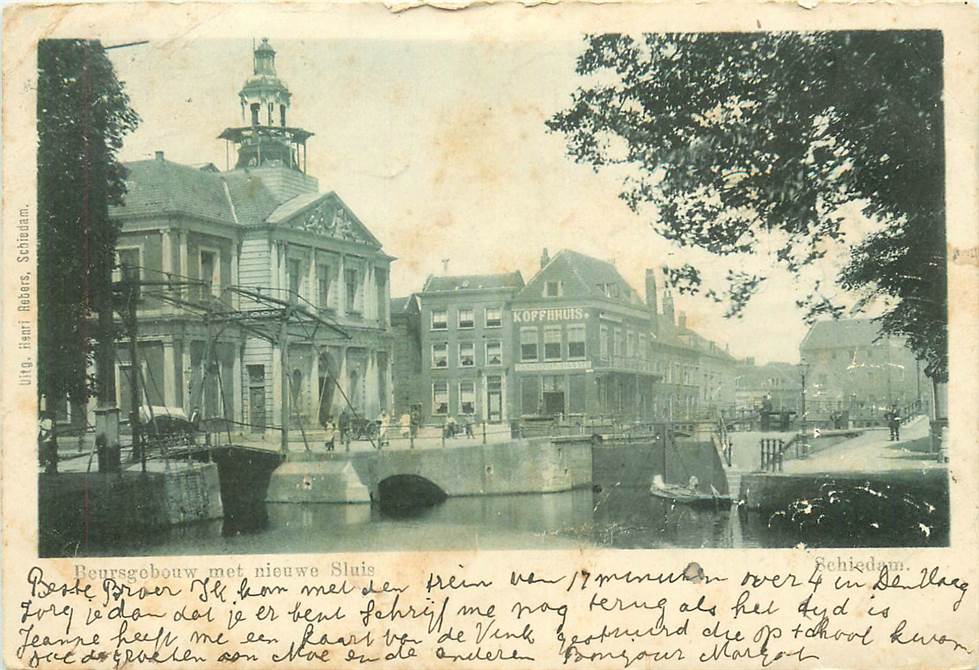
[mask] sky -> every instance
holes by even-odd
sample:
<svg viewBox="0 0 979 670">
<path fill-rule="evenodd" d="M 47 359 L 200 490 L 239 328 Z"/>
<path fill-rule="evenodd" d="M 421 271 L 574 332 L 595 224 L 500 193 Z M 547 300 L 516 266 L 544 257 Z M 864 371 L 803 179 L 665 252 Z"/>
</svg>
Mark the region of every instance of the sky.
<svg viewBox="0 0 979 670">
<path fill-rule="evenodd" d="M 318 178 L 321 192 L 336 191 L 396 259 L 392 269 L 392 296 L 419 290 L 428 274 L 441 274 L 446 259 L 450 275 L 520 270 L 529 281 L 545 246 L 552 255 L 564 247 L 614 262 L 627 281 L 642 294 L 645 269 L 688 261 L 712 267 L 708 256 L 677 248 L 654 232 L 648 219 L 639 218 L 617 197 L 622 184 L 617 176 L 576 164 L 566 156 L 563 136 L 547 132 L 545 121 L 568 104 L 572 92 L 583 83 L 574 71 L 576 57 L 584 47 L 581 40 L 478 42 L 459 40 L 332 39 L 315 41 L 273 40 L 278 75 L 293 92 L 289 123 L 315 133 L 308 143 L 309 173 Z M 252 69 L 251 40 L 173 40 L 108 51 L 142 121 L 137 131 L 127 137 L 120 158 L 125 161 L 148 159 L 161 149 L 169 160 L 190 165 L 211 162 L 225 170 L 227 148 L 217 136 L 225 127 L 242 125 L 237 93 Z M 750 267 L 771 277 L 738 320 L 723 319 L 723 308 L 703 298 L 679 295 L 676 308 L 686 313 L 688 326 L 730 348 L 732 355 L 755 357 L 757 361 L 798 361 L 798 346 L 808 329 L 794 303 L 797 295 L 790 276 L 749 260 Z"/>
</svg>

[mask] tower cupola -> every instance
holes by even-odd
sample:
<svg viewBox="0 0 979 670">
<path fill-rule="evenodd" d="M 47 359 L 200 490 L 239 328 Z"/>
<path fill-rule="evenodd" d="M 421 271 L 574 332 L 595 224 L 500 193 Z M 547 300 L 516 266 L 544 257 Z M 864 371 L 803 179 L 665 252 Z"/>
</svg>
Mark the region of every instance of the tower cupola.
<svg viewBox="0 0 979 670">
<path fill-rule="evenodd" d="M 292 96 L 287 86 L 276 74 L 275 53 L 267 38 L 263 38 L 260 44 L 253 49 L 253 73 L 246 80 L 239 93 L 242 127 L 226 128 L 219 137 L 235 144 L 237 149 L 236 168 L 282 167 L 305 173 L 307 165 L 306 152 L 306 142 L 313 134 L 305 130 L 287 125 Z"/>
</svg>

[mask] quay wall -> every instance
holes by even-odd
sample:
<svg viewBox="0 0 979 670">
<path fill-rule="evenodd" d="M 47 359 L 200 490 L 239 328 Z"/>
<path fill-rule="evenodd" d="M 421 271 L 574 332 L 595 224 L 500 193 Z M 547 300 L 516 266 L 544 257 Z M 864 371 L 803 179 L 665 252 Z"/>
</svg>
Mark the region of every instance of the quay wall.
<svg viewBox="0 0 979 670">
<path fill-rule="evenodd" d="M 42 556 L 63 555 L 66 548 L 104 539 L 124 538 L 136 533 L 202 520 L 221 518 L 223 514 L 217 466 L 212 463 L 180 464 L 170 470 L 158 472 L 78 473 L 39 474 L 39 504 L 40 552 Z"/>
<path fill-rule="evenodd" d="M 397 476 L 426 479 L 448 496 L 467 496 L 557 492 L 590 486 L 648 488 L 655 474 L 661 474 L 667 482 L 687 484 L 691 475 L 698 477 L 700 489 L 708 493 L 712 486 L 722 493 L 728 493 L 727 478 L 713 443 L 691 439 L 681 439 L 668 449 L 660 439 L 595 442 L 590 438 L 568 438 L 534 438 L 484 445 L 480 444 L 413 450 L 388 450 L 364 452 L 294 453 L 272 475 L 267 501 L 274 502 L 364 503 L 379 500 L 380 483 Z"/>
<path fill-rule="evenodd" d="M 834 483 L 865 484 L 876 490 L 888 488 L 904 492 L 910 492 L 936 505 L 948 499 L 948 476 L 946 468 L 931 468 L 923 470 L 906 470 L 869 473 L 850 472 L 802 474 L 770 473 L 746 473 L 742 475 L 740 486 L 740 496 L 748 508 L 768 512 L 783 509 L 795 500 L 810 499 L 823 495 L 822 488 L 824 484 Z"/>
</svg>

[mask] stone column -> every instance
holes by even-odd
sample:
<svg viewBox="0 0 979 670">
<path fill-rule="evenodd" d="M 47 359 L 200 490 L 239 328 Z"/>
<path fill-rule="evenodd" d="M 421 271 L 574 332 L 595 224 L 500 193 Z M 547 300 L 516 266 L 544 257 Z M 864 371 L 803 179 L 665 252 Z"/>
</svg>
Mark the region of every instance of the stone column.
<svg viewBox="0 0 979 670">
<path fill-rule="evenodd" d="M 288 271 L 288 242 L 280 242 L 279 259 L 279 288 L 285 290 L 289 288 Z M 284 297 L 285 293 L 281 293 L 279 297 Z"/>
<path fill-rule="evenodd" d="M 192 396 L 192 390 L 193 376 L 190 346 L 190 340 L 185 338 L 182 342 L 182 406 L 189 419 L 190 413 L 190 404 Z"/>
<path fill-rule="evenodd" d="M 232 415 L 234 420 L 244 423 L 245 420 L 243 410 L 242 385 L 242 368 L 243 346 L 234 345 L 233 359 L 232 384 Z M 236 425 L 235 430 L 240 431 L 241 427 Z"/>
<path fill-rule="evenodd" d="M 269 281 L 271 290 L 279 288 L 278 279 L 278 266 L 279 268 L 278 253 L 279 249 L 278 244 L 275 240 L 270 240 L 269 244 L 270 248 L 270 264 Z"/>
<path fill-rule="evenodd" d="M 239 258 L 241 251 L 241 244 L 232 241 L 230 273 L 230 284 L 236 286 L 240 284 L 239 279 Z M 237 309 L 239 305 L 239 296 L 237 292 L 232 292 L 230 295 L 231 306 Z"/>
<path fill-rule="evenodd" d="M 309 267 L 307 275 L 307 285 L 306 298 L 309 302 L 319 308 L 323 307 L 318 304 L 317 276 L 316 251 L 315 247 L 310 249 Z"/>
<path fill-rule="evenodd" d="M 366 401 L 364 409 L 369 419 L 377 416 L 381 409 L 378 394 L 378 382 L 376 358 L 376 350 L 370 349 L 367 355 L 367 363 L 363 381 L 364 387 L 364 393 Z"/>
<path fill-rule="evenodd" d="M 338 377 L 337 381 L 343 393 L 336 392 L 334 396 L 334 414 L 338 415 L 342 411 L 349 408 L 344 396 L 349 390 L 348 368 L 347 361 L 347 347 L 340 347 Z"/>
<path fill-rule="evenodd" d="M 163 394 L 164 404 L 168 407 L 172 407 L 176 405 L 176 372 L 172 337 L 168 337 L 162 340 L 163 352 Z"/>
<path fill-rule="evenodd" d="M 335 294 L 336 294 L 336 310 L 339 317 L 347 312 L 346 299 L 345 272 L 345 254 L 341 253 L 339 257 L 339 262 L 337 270 L 337 278 Z M 346 354 L 346 350 L 344 347 L 344 357 Z"/>
<path fill-rule="evenodd" d="M 280 346 L 272 344 L 271 370 L 271 374 L 266 376 L 266 383 L 271 385 L 271 407 L 268 415 L 277 426 L 282 426 L 282 411 L 283 407 L 282 396 L 283 389 L 280 380 L 282 379 Z"/>
<path fill-rule="evenodd" d="M 188 231 L 178 231 L 179 239 L 179 273 L 182 279 L 189 278 L 188 243 Z M 191 290 L 191 287 L 186 287 L 182 294 L 186 297 L 192 295 L 196 292 Z"/>
<path fill-rule="evenodd" d="M 319 384 L 319 355 L 315 342 L 311 346 L 310 381 L 310 386 L 311 390 L 308 415 L 314 428 L 319 426 L 320 389 Z"/>
</svg>

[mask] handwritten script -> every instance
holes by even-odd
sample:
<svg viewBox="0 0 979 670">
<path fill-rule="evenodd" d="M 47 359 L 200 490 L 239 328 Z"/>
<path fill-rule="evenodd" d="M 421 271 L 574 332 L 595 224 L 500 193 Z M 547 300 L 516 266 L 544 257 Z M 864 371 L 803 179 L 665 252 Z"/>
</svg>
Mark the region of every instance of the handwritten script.
<svg viewBox="0 0 979 670">
<path fill-rule="evenodd" d="M 290 563 L 245 568 L 231 560 L 220 567 L 198 568 L 153 563 L 133 569 L 63 562 L 72 572 L 28 565 L 23 573 L 15 639 L 8 641 L 22 667 L 72 666 L 122 668 L 135 665 L 171 667 L 385 666 L 398 663 L 418 667 L 649 667 L 654 664 L 714 667 L 820 667 L 865 649 L 903 657 L 968 659 L 974 642 L 955 620 L 976 603 L 970 583 L 938 566 L 908 567 L 894 562 L 846 567 L 819 559 L 805 573 L 741 571 L 729 574 L 696 564 L 612 571 L 583 568 L 561 572 L 542 565 L 477 572 L 463 564 L 411 578 L 374 574 L 375 570 L 340 576 L 324 567 Z"/>
</svg>

